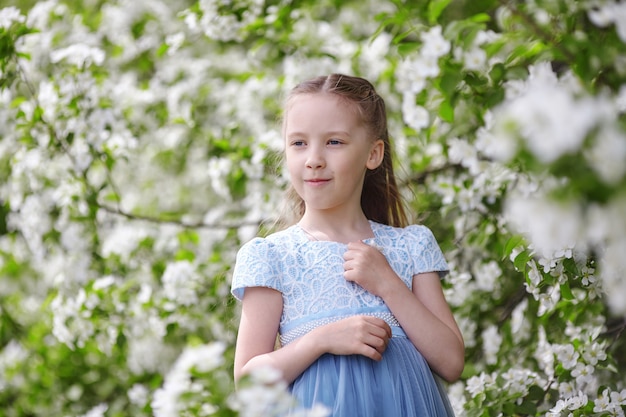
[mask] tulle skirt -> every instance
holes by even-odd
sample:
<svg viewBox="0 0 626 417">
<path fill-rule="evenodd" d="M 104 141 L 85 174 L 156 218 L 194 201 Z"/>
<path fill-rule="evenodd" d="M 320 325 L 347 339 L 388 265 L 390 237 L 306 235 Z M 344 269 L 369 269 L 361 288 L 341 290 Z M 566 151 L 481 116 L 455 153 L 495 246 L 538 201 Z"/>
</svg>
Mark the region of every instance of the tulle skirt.
<svg viewBox="0 0 626 417">
<path fill-rule="evenodd" d="M 316 404 L 321 404 L 330 409 L 332 417 L 450 417 L 454 415 L 444 388 L 438 378 L 433 374 L 424 358 L 406 337 L 392 337 L 381 361 L 377 362 L 360 355 L 341 356 L 325 354 L 315 362 L 299 377 L 291 384 L 291 391 L 301 407 L 310 408 Z"/>
</svg>

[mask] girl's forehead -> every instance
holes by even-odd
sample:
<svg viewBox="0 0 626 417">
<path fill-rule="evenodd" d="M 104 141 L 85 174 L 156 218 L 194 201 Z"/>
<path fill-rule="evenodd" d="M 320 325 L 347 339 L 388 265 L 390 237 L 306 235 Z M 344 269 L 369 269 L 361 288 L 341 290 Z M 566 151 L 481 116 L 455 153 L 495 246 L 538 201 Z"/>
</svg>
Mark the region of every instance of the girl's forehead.
<svg viewBox="0 0 626 417">
<path fill-rule="evenodd" d="M 349 111 L 355 114 L 358 114 L 358 112 L 356 104 L 350 100 L 337 94 L 321 92 L 316 93 L 301 93 L 290 97 L 285 108 L 285 113 L 288 115 L 295 108 L 301 109 L 307 111 L 303 108 L 308 108 L 320 106 L 325 107 L 333 107 L 336 109 Z"/>
</svg>

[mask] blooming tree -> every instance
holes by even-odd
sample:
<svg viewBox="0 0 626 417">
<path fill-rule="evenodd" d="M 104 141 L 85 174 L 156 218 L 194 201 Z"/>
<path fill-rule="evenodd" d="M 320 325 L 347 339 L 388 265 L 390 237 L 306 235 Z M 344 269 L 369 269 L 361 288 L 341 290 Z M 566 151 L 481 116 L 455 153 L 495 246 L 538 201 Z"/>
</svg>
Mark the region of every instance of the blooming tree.
<svg viewBox="0 0 626 417">
<path fill-rule="evenodd" d="M 282 146 L 278 119 L 284 94 L 297 82 L 319 74 L 345 72 L 370 78 L 387 100 L 400 180 L 417 220 L 433 228 L 452 269 L 442 284 L 466 340 L 466 368 L 460 381 L 447 387 L 457 416 L 533 415 L 623 416 L 626 409 L 626 345 L 623 338 L 626 315 L 626 3 L 612 0 L 349 1 L 237 0 L 45 1 L 0 9 L 0 405 L 5 416 L 85 416 L 281 416 L 293 403 L 278 375 L 269 368 L 248 377 L 235 394 L 231 370 L 238 310 L 228 288 L 237 247 L 255 235 L 271 232 L 287 179 L 279 166 Z M 322 416 L 328 413 L 320 406 L 300 415 Z"/>
</svg>

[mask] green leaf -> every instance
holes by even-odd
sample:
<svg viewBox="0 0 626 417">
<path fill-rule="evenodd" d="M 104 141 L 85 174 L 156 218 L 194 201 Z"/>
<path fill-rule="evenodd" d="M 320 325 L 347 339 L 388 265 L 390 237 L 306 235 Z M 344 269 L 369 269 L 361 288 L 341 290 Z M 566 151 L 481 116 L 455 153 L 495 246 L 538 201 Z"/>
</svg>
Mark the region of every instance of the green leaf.
<svg viewBox="0 0 626 417">
<path fill-rule="evenodd" d="M 177 261 L 182 261 L 187 260 L 185 261 L 193 262 L 195 259 L 195 253 L 189 250 L 185 249 L 181 249 L 176 253 L 175 258 Z"/>
<path fill-rule="evenodd" d="M 523 244 L 524 240 L 522 236 L 517 235 L 510 238 L 508 240 L 505 245 L 504 250 L 502 255 L 502 259 L 506 259 L 512 252 L 515 248 Z"/>
<path fill-rule="evenodd" d="M 562 298 L 566 300 L 572 300 L 575 298 L 568 283 L 565 283 L 560 285 L 560 289 Z"/>
<path fill-rule="evenodd" d="M 477 14 L 472 16 L 467 20 L 478 23 L 483 23 L 490 22 L 491 18 L 489 14 L 485 13 L 479 13 Z"/>
<path fill-rule="evenodd" d="M 429 24 L 433 25 L 436 24 L 438 19 L 443 11 L 449 4 L 452 0 L 434 0 L 429 2 L 427 14 L 428 18 Z"/>
<path fill-rule="evenodd" d="M 156 53 L 157 55 L 157 57 L 161 57 L 165 55 L 169 49 L 169 45 L 165 43 L 163 43 L 158 49 Z"/>
<path fill-rule="evenodd" d="M 533 386 L 530 386 L 528 395 L 525 397 L 529 400 L 534 401 L 542 400 L 545 395 L 545 394 L 544 390 L 540 387 L 536 385 L 531 385 Z"/>
<path fill-rule="evenodd" d="M 525 269 L 526 265 L 528 262 L 532 257 L 528 251 L 524 250 L 517 255 L 514 261 L 514 265 L 516 269 L 522 271 Z"/>
<path fill-rule="evenodd" d="M 536 415 L 537 409 L 537 405 L 530 401 L 524 401 L 524 402 L 516 407 L 515 406 L 515 411 L 517 414 L 528 415 Z"/>
<path fill-rule="evenodd" d="M 440 91 L 446 95 L 447 97 L 451 97 L 459 88 L 459 84 L 463 78 L 461 68 L 457 66 L 446 65 L 441 69 L 443 69 L 443 73 L 440 78 L 438 83 L 438 87 Z"/>
<path fill-rule="evenodd" d="M 403 42 L 398 45 L 398 50 L 399 54 L 404 56 L 409 55 L 417 51 L 420 46 L 420 44 L 416 42 Z"/>
<path fill-rule="evenodd" d="M 454 110 L 449 100 L 445 100 L 440 104 L 439 109 L 439 113 L 438 113 L 442 120 L 447 121 L 445 122 L 452 123 L 454 120 Z"/>
<path fill-rule="evenodd" d="M 498 85 L 502 81 L 503 81 L 506 74 L 506 68 L 503 63 L 498 63 L 494 65 L 489 73 L 489 77 L 491 80 L 493 85 Z"/>
</svg>

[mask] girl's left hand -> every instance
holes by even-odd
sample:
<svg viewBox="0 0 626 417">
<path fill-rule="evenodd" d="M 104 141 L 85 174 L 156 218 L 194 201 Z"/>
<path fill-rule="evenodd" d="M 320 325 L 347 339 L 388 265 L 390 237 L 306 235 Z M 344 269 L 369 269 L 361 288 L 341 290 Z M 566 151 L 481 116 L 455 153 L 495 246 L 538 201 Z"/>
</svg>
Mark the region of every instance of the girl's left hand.
<svg viewBox="0 0 626 417">
<path fill-rule="evenodd" d="M 393 277 L 399 279 L 380 250 L 361 241 L 352 242 L 347 245 L 348 250 L 344 253 L 344 279 L 358 284 L 372 294 L 383 297 L 384 292 L 393 282 Z"/>
</svg>

